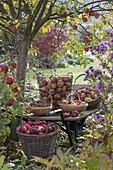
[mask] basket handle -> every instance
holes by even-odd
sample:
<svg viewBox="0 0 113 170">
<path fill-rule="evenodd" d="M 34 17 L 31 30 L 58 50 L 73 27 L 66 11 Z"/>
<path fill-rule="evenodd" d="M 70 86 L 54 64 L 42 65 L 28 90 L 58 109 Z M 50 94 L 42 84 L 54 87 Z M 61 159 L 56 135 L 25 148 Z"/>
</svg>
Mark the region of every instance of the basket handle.
<svg viewBox="0 0 113 170">
<path fill-rule="evenodd" d="M 66 104 L 68 104 L 69 97 L 72 96 L 73 96 L 73 92 L 72 92 L 68 94 L 66 98 Z"/>
<path fill-rule="evenodd" d="M 53 102 L 53 100 L 51 95 L 48 90 L 44 88 L 39 88 L 41 89 L 36 89 L 40 91 L 40 90 L 45 91 L 49 94 L 50 98 L 51 105 Z"/>
<path fill-rule="evenodd" d="M 68 72 L 67 75 L 68 76 L 72 77 L 70 78 L 73 79 L 73 73 L 72 72 Z"/>
<path fill-rule="evenodd" d="M 83 73 L 79 75 L 75 78 L 74 82 L 74 86 L 75 84 L 78 79 L 79 78 L 81 78 L 79 77 L 86 75 Z"/>
</svg>

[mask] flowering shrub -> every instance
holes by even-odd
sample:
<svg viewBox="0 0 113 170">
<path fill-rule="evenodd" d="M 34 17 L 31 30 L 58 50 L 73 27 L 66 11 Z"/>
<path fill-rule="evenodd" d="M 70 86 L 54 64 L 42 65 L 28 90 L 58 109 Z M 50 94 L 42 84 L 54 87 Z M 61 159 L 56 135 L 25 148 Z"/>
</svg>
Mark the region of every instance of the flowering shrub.
<svg viewBox="0 0 113 170">
<path fill-rule="evenodd" d="M 93 54 L 97 56 L 99 61 L 99 69 L 92 66 L 85 70 L 85 75 L 84 79 L 85 81 L 88 80 L 90 84 L 96 87 L 96 89 L 100 91 L 101 96 L 103 100 L 102 99 L 102 104 L 103 108 L 106 113 L 112 113 L 113 102 L 113 98 L 112 94 L 113 90 L 113 30 L 109 33 L 108 40 L 105 41 L 101 41 L 99 44 L 95 45 L 90 49 L 92 53 Z"/>
</svg>

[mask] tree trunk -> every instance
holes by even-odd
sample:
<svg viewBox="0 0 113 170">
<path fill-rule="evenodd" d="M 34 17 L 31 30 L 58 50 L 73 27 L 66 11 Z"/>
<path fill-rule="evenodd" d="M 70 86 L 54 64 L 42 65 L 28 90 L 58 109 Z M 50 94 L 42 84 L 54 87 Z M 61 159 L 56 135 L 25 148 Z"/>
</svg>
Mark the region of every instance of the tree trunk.
<svg viewBox="0 0 113 170">
<path fill-rule="evenodd" d="M 27 61 L 28 52 L 29 48 L 30 42 L 29 38 L 25 38 L 27 39 L 22 39 L 17 42 L 18 46 L 18 54 L 17 69 L 17 81 L 19 85 L 21 87 L 21 91 L 24 95 L 25 81 L 26 75 Z"/>
</svg>

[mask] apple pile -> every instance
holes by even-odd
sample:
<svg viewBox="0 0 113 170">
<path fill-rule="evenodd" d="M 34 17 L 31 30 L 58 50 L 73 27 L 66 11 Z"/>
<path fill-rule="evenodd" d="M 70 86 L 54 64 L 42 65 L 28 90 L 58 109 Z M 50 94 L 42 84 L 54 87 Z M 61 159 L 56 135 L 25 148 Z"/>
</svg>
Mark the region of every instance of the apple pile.
<svg viewBox="0 0 113 170">
<path fill-rule="evenodd" d="M 28 121 L 19 127 L 19 132 L 30 135 L 36 134 L 39 135 L 44 134 L 47 133 L 45 134 L 53 132 L 56 130 L 56 125 L 54 124 L 50 124 L 46 121 L 45 120 L 35 121 L 29 121 L 31 120 Z"/>
<path fill-rule="evenodd" d="M 33 107 L 46 107 L 51 105 L 52 104 L 48 101 L 42 100 L 36 100 L 38 101 L 34 101 L 30 103 L 30 106 Z"/>
<path fill-rule="evenodd" d="M 44 78 L 45 77 L 41 78 L 40 77 L 39 84 L 39 88 L 43 88 L 48 90 L 46 91 L 49 91 L 47 92 L 43 91 L 40 92 L 40 96 L 42 100 L 48 100 L 50 99 L 50 95 L 53 97 L 52 98 L 53 102 L 52 105 L 53 103 L 53 108 L 59 108 L 59 105 L 63 99 L 66 99 L 67 93 L 68 95 L 71 91 L 72 81 L 72 77 L 70 76 L 71 77 L 67 76 L 52 76 L 48 79 Z M 49 94 L 50 94 L 49 96 L 48 93 L 49 92 Z"/>
<path fill-rule="evenodd" d="M 82 101 L 87 102 L 87 103 L 98 98 L 98 91 L 90 86 L 89 87 L 80 89 L 76 92 L 75 91 L 75 95 L 74 93 L 76 99 L 78 100 L 78 99 Z"/>
</svg>

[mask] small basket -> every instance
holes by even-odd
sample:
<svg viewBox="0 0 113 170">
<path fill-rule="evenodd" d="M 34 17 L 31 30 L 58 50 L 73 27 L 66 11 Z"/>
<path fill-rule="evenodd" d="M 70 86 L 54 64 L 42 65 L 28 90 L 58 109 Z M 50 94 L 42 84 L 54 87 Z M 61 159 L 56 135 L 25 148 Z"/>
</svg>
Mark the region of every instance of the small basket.
<svg viewBox="0 0 113 170">
<path fill-rule="evenodd" d="M 80 89 L 82 89 L 91 85 L 86 84 L 76 84 L 76 82 L 81 76 L 85 76 L 84 72 L 83 74 L 78 75 L 78 77 L 76 78 L 72 87 L 72 92 L 74 93 L 78 91 Z M 101 97 L 99 97 L 95 99 L 88 102 L 87 101 L 88 104 L 87 109 L 95 109 L 100 107 L 101 99 Z"/>
<path fill-rule="evenodd" d="M 19 126 L 17 129 L 17 133 L 19 137 L 19 139 L 22 145 L 23 149 L 23 150 L 25 154 L 28 158 L 29 159 L 34 156 L 42 157 L 43 158 L 47 158 L 52 156 L 55 150 L 56 142 L 59 131 L 60 130 L 58 125 L 54 124 L 56 126 L 56 130 L 55 131 L 50 133 L 45 133 L 40 135 L 36 134 L 38 135 L 33 134 L 29 135 L 31 134 L 26 134 L 19 132 Z"/>
<path fill-rule="evenodd" d="M 51 99 L 50 104 L 51 102 L 50 106 L 42 107 L 32 107 L 30 104 L 33 102 L 28 103 L 28 107 L 30 111 L 31 112 L 36 115 L 38 116 L 39 115 L 45 115 L 52 110 L 52 97 L 46 89 L 42 88 L 37 90 L 42 90 L 48 92 L 48 93 L 50 97 L 50 101 Z"/>
<path fill-rule="evenodd" d="M 71 104 L 72 105 L 66 104 L 60 104 L 61 109 L 64 111 L 70 112 L 74 110 L 75 110 L 79 112 L 85 111 L 87 109 L 88 105 L 88 103 L 84 103 L 86 104 L 77 105 Z"/>
<path fill-rule="evenodd" d="M 88 105 L 88 103 L 84 103 L 79 105 L 72 104 L 68 104 L 68 100 L 71 95 L 72 98 L 73 94 L 74 93 L 70 93 L 67 97 L 65 105 L 64 103 L 59 104 L 61 109 L 64 111 L 66 111 L 70 112 L 74 110 L 78 111 L 79 112 L 85 111 L 87 109 Z M 72 100 L 72 99 L 71 98 L 71 100 Z"/>
</svg>

